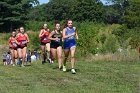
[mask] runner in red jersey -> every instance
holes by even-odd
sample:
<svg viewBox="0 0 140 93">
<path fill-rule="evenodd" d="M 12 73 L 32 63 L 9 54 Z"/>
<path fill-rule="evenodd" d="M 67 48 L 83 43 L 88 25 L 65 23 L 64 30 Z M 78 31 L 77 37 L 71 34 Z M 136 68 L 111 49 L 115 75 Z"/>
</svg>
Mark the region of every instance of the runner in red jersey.
<svg viewBox="0 0 140 93">
<path fill-rule="evenodd" d="M 17 48 L 18 46 L 16 42 L 16 31 L 15 33 L 13 30 L 12 35 L 9 39 L 8 41 L 11 54 L 12 58 L 13 66 L 15 66 L 15 59 L 17 59 Z"/>
<path fill-rule="evenodd" d="M 18 46 L 17 50 L 19 59 L 22 59 L 22 63 L 21 67 L 24 67 L 24 62 L 26 57 L 27 49 L 27 43 L 29 43 L 29 39 L 27 33 L 26 34 L 23 27 L 20 27 L 19 32 L 16 37 L 16 41 L 18 45 Z"/>
<path fill-rule="evenodd" d="M 51 63 L 50 54 L 50 40 L 48 38 L 50 32 L 47 26 L 47 24 L 44 24 L 43 29 L 42 28 L 39 34 L 40 42 L 41 42 L 41 46 L 42 54 L 41 52 L 42 58 L 42 64 L 46 63 L 45 62 L 45 52 L 47 49 L 47 59 L 49 63 Z"/>
</svg>

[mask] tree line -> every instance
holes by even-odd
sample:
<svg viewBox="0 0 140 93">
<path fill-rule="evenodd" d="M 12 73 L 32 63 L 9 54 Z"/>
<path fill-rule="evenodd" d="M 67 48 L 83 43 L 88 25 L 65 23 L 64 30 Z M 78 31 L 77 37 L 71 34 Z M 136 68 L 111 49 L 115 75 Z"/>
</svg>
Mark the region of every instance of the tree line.
<svg viewBox="0 0 140 93">
<path fill-rule="evenodd" d="M 128 28 L 132 28 L 139 27 L 140 25 L 140 16 L 139 18 L 140 12 L 140 0 L 108 0 L 108 1 L 113 3 L 110 5 L 105 5 L 99 0 L 51 0 L 46 4 L 44 4 L 40 5 L 38 0 L 1 0 L 0 3 L 0 31 L 9 31 L 13 30 L 21 25 L 23 25 L 28 21 L 40 21 L 45 22 L 57 20 L 62 21 L 68 19 L 73 19 L 73 20 L 78 22 L 89 21 L 101 23 L 110 24 L 123 24 L 127 25 Z"/>
</svg>

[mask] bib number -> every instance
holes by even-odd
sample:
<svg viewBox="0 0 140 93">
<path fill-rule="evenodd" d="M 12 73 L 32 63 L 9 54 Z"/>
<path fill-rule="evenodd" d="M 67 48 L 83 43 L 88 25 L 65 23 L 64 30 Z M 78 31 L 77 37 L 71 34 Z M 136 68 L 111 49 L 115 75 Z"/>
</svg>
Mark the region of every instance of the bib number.
<svg viewBox="0 0 140 93">
<path fill-rule="evenodd" d="M 44 40 L 49 40 L 46 38 L 44 38 Z"/>
<path fill-rule="evenodd" d="M 28 42 L 26 41 L 22 41 L 21 44 L 24 45 Z"/>
<path fill-rule="evenodd" d="M 14 42 L 12 45 L 15 47 L 17 47 L 17 44 Z"/>
<path fill-rule="evenodd" d="M 72 36 L 67 39 L 76 39 L 74 38 L 76 37 Z"/>
</svg>

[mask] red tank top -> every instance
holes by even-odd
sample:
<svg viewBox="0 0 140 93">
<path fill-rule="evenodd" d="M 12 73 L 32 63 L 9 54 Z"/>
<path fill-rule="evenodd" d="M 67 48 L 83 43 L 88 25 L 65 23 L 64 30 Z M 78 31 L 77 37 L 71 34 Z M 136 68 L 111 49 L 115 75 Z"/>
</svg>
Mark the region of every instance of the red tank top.
<svg viewBox="0 0 140 93">
<path fill-rule="evenodd" d="M 16 39 L 12 37 L 11 36 L 9 43 L 13 46 L 9 48 L 16 49 L 17 48 Z"/>
<path fill-rule="evenodd" d="M 48 36 L 49 36 L 49 31 L 46 31 L 44 28 L 41 34 L 44 34 L 44 36 L 42 36 L 40 41 L 44 43 L 49 43 L 51 41 L 48 39 Z M 45 33 L 45 34 L 44 33 Z"/>
<path fill-rule="evenodd" d="M 26 35 L 22 35 L 20 34 L 17 39 L 18 43 L 21 43 L 19 45 L 20 47 L 24 47 L 27 46 L 27 36 Z"/>
</svg>

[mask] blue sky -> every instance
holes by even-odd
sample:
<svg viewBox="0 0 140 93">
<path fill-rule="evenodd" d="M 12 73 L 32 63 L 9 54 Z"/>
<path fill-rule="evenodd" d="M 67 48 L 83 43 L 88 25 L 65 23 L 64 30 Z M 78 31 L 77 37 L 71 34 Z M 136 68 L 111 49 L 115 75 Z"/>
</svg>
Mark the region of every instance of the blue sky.
<svg viewBox="0 0 140 93">
<path fill-rule="evenodd" d="M 40 4 L 46 3 L 50 1 L 48 0 L 39 0 Z"/>
<path fill-rule="evenodd" d="M 40 4 L 47 3 L 50 1 L 48 0 L 39 0 Z M 105 4 L 107 0 L 100 0 L 104 3 L 102 4 Z"/>
</svg>

